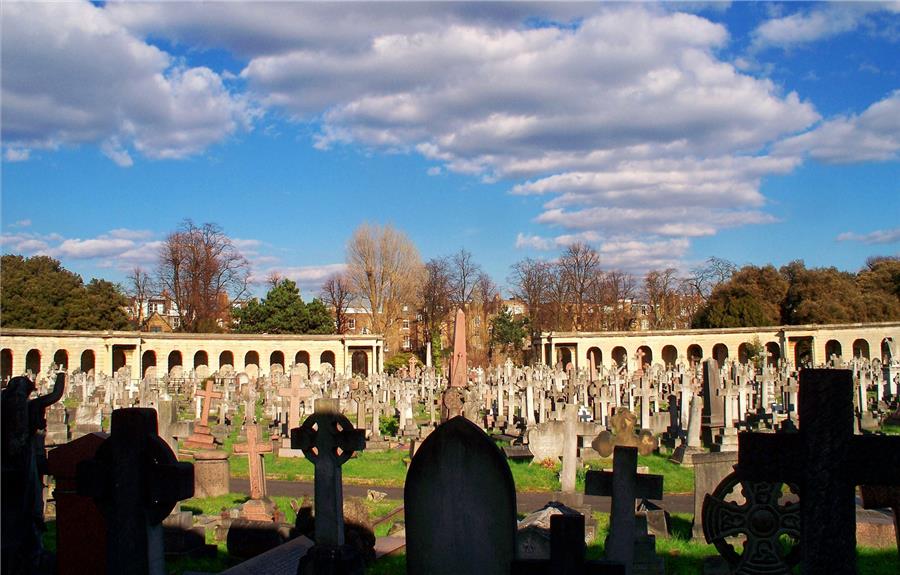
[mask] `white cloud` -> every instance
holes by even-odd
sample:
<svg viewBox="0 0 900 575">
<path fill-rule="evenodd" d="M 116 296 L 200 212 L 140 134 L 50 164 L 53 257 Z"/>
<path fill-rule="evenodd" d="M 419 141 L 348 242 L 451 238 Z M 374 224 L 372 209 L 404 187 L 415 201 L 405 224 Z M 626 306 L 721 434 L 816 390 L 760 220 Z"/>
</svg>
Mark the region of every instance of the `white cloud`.
<svg viewBox="0 0 900 575">
<path fill-rule="evenodd" d="M 442 168 L 438 166 L 432 166 L 427 169 L 427 175 L 432 176 L 438 176 L 442 174 L 443 172 Z"/>
<path fill-rule="evenodd" d="M 757 27 L 752 33 L 752 49 L 756 50 L 770 47 L 789 48 L 831 38 L 858 29 L 871 14 L 884 11 L 897 13 L 900 9 L 900 2 L 843 2 L 829 4 L 812 9 L 769 20 Z"/>
<path fill-rule="evenodd" d="M 198 153 L 250 124 L 254 112 L 243 98 L 232 95 L 218 75 L 205 67 L 191 68 L 138 38 L 110 18 L 107 11 L 85 2 L 69 3 L 6 3 L 2 21 L 3 84 L 2 89 L 3 139 L 7 147 L 6 156 L 27 154 L 29 149 L 88 143 L 99 145 L 104 154 L 122 167 L 133 164 L 131 149 L 151 158 L 179 158 Z"/>
<path fill-rule="evenodd" d="M 33 220 L 27 219 L 24 219 L 16 221 L 8 226 L 10 228 L 26 228 L 31 226 Z"/>
<path fill-rule="evenodd" d="M 283 278 L 296 282 L 305 298 L 310 299 L 317 297 L 322 284 L 326 278 L 333 274 L 346 270 L 346 264 L 340 263 L 331 264 L 306 266 L 271 266 L 264 269 L 256 270 L 251 274 L 250 282 L 257 285 L 264 285 L 272 275 L 276 274 Z"/>
<path fill-rule="evenodd" d="M 4 152 L 4 159 L 9 162 L 19 162 L 26 161 L 30 159 L 30 150 L 26 149 L 18 148 L 7 147 Z"/>
<path fill-rule="evenodd" d="M 58 247 L 54 249 L 54 253 L 64 258 L 79 259 L 91 259 L 111 256 L 119 254 L 134 247 L 136 242 L 127 239 L 113 238 L 105 237 L 107 238 L 81 239 L 68 239 L 63 241 Z"/>
<path fill-rule="evenodd" d="M 837 236 L 837 241 L 852 241 L 861 242 L 867 244 L 886 244 L 900 242 L 900 227 L 886 230 L 877 230 L 864 234 L 859 234 L 852 232 L 844 232 Z"/>
<path fill-rule="evenodd" d="M 818 160 L 831 163 L 840 163 L 896 160 L 900 151 L 900 90 L 897 90 L 882 100 L 873 104 L 859 115 L 840 116 L 823 122 L 810 131 L 779 142 L 772 148 L 776 155 L 793 156 L 806 154 Z"/>
</svg>

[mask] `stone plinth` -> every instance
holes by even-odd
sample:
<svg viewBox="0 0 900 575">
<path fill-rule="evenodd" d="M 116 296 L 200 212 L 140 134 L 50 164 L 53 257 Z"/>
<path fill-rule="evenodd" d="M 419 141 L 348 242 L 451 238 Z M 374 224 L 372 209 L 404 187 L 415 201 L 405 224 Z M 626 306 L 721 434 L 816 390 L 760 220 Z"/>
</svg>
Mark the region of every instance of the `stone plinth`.
<svg viewBox="0 0 900 575">
<path fill-rule="evenodd" d="M 695 539 L 704 540 L 702 521 L 702 508 L 705 495 L 713 493 L 721 481 L 733 471 L 734 466 L 738 460 L 738 452 L 720 452 L 716 453 L 697 454 L 692 457 L 695 478 L 694 501 L 694 521 L 692 529 L 692 534 Z"/>
<path fill-rule="evenodd" d="M 230 476 L 228 460 L 228 453 L 221 451 L 198 451 L 194 456 L 195 497 L 200 498 L 224 495 L 230 492 Z"/>
</svg>

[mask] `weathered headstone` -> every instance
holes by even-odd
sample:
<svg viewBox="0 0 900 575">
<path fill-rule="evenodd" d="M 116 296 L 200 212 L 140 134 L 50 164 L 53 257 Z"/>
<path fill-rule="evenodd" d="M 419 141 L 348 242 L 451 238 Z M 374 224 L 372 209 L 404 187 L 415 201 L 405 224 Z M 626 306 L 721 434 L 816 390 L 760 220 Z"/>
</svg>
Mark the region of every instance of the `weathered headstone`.
<svg viewBox="0 0 900 575">
<path fill-rule="evenodd" d="M 441 403 L 441 421 L 444 422 L 452 418 L 463 414 L 463 409 L 465 401 L 464 389 L 467 383 L 468 371 L 466 349 L 466 338 L 465 315 L 462 309 L 457 309 L 454 331 L 454 344 L 450 362 L 450 379 L 449 386 L 443 393 Z"/>
<path fill-rule="evenodd" d="M 636 418 L 634 414 L 626 409 L 620 407 L 610 419 L 612 431 L 603 431 L 592 441 L 592 447 L 603 457 L 608 457 L 613 454 L 613 449 L 618 446 L 637 447 L 641 455 L 648 455 L 657 449 L 658 441 L 650 430 L 642 429 L 639 433 L 635 431 Z"/>
</svg>

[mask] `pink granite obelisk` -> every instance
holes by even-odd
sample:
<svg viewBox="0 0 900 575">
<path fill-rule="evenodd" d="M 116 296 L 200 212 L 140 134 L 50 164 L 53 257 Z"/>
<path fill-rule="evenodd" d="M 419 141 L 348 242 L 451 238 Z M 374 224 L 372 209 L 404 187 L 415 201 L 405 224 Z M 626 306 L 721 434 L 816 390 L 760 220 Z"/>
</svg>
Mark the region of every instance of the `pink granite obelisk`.
<svg viewBox="0 0 900 575">
<path fill-rule="evenodd" d="M 462 309 L 458 309 L 456 314 L 452 355 L 450 359 L 450 370 L 449 385 L 442 395 L 441 404 L 441 415 L 442 422 L 463 414 L 464 393 L 463 389 L 467 386 L 467 364 L 465 315 Z"/>
</svg>

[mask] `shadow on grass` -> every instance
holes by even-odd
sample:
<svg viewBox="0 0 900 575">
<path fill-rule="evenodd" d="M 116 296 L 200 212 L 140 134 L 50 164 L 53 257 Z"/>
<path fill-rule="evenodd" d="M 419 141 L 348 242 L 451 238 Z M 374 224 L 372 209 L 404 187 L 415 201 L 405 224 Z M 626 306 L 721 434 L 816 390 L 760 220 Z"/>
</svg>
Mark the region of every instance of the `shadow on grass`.
<svg viewBox="0 0 900 575">
<path fill-rule="evenodd" d="M 684 540 L 690 540 L 692 537 L 692 525 L 693 521 L 690 517 L 686 517 L 679 515 L 671 515 L 669 523 L 669 533 L 672 538 Z"/>
</svg>

